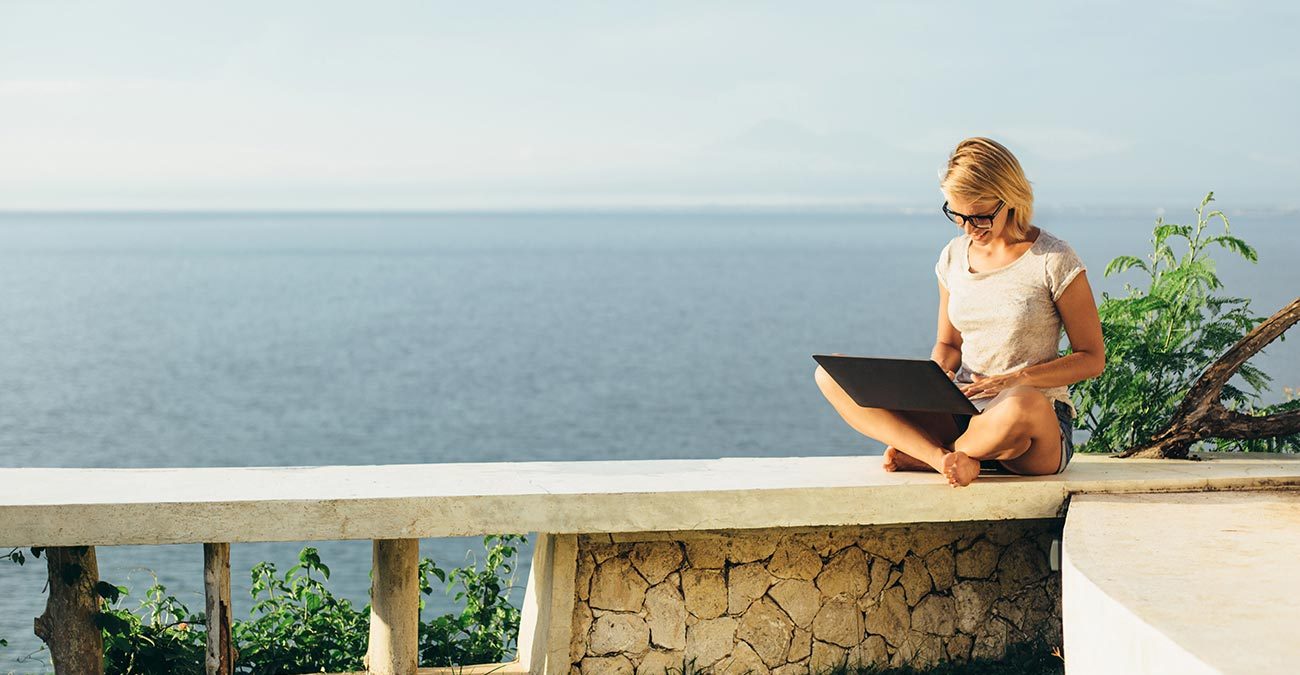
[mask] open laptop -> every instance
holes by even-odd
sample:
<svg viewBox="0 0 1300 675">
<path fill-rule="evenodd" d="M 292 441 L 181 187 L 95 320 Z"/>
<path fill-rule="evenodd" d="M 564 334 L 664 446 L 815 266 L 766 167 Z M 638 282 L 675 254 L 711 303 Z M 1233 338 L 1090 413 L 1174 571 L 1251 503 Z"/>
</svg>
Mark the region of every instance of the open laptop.
<svg viewBox="0 0 1300 675">
<path fill-rule="evenodd" d="M 981 412 L 947 375 L 937 363 L 928 359 L 905 359 L 816 354 L 812 356 L 857 404 L 864 407 L 958 413 L 976 415 Z"/>
</svg>

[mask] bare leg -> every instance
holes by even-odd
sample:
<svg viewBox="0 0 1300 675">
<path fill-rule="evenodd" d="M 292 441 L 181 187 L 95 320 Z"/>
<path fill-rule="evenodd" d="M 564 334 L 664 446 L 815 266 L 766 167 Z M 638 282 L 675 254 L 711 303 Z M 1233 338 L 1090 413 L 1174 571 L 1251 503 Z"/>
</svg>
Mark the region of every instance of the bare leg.
<svg viewBox="0 0 1300 675">
<path fill-rule="evenodd" d="M 895 411 L 911 420 L 919 428 L 930 431 L 932 436 L 938 439 L 945 448 L 949 448 L 958 435 L 958 428 L 951 414 L 945 413 L 914 411 Z M 887 446 L 884 452 L 882 466 L 885 471 L 933 471 L 934 469 L 923 461 L 919 460 L 892 446 Z"/>
<path fill-rule="evenodd" d="M 916 459 L 896 448 L 892 446 L 887 446 L 883 454 L 882 467 L 886 472 L 903 471 L 934 471 L 934 469 L 920 460 Z"/>
<path fill-rule="evenodd" d="M 815 372 L 815 379 L 822 392 L 845 421 L 858 432 L 882 442 L 924 463 L 935 471 L 943 472 L 943 457 L 949 452 L 932 432 L 919 426 L 916 421 L 901 412 L 887 409 L 858 406 L 829 375 L 824 369 L 818 366 Z"/>
<path fill-rule="evenodd" d="M 967 431 L 953 442 L 953 452 L 946 457 L 943 470 L 950 483 L 957 486 L 967 485 L 979 476 L 979 460 L 999 460 L 1010 470 L 1021 474 L 1040 475 L 1054 472 L 1059 466 L 1060 430 L 1052 404 L 1038 389 L 1026 386 L 1018 386 L 1001 392 L 980 415 L 974 416 Z"/>
</svg>

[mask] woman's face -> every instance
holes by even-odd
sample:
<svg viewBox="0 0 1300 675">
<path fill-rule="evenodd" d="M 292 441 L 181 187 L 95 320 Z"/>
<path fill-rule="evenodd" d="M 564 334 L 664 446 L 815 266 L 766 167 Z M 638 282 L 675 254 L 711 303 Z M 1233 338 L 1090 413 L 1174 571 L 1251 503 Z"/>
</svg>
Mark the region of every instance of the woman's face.
<svg viewBox="0 0 1300 675">
<path fill-rule="evenodd" d="M 996 213 L 992 221 L 992 227 L 987 229 L 975 226 L 970 220 L 959 217 L 956 225 L 970 236 L 974 241 L 984 243 L 1001 236 L 1008 222 L 1009 209 L 995 197 L 977 198 L 964 197 L 953 195 L 946 195 L 949 211 L 960 215 L 981 216 Z M 980 225 L 986 225 L 987 221 L 980 219 Z"/>
</svg>

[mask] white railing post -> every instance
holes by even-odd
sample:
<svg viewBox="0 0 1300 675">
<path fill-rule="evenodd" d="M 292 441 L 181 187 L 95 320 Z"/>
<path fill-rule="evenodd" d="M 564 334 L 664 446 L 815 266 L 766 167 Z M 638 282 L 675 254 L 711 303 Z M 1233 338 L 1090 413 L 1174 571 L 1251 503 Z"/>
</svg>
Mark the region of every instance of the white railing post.
<svg viewBox="0 0 1300 675">
<path fill-rule="evenodd" d="M 538 532 L 534 544 L 534 550 L 522 609 L 518 641 L 518 661 L 522 669 L 533 675 L 569 674 L 570 670 L 569 658 L 574 602 L 576 563 L 576 535 Z"/>
<path fill-rule="evenodd" d="M 373 569 L 370 630 L 366 662 L 367 672 L 373 675 L 415 675 L 418 661 L 419 589 L 419 560 L 418 539 L 386 539 L 373 541 Z"/>
</svg>

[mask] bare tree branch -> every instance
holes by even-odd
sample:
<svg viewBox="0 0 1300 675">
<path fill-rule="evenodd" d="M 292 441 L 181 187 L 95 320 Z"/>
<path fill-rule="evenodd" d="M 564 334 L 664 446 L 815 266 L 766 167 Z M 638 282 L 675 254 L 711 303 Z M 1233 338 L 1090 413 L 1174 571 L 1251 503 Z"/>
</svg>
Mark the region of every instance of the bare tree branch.
<svg viewBox="0 0 1300 675">
<path fill-rule="evenodd" d="M 1300 297 L 1296 299 L 1258 325 L 1207 368 L 1192 386 L 1176 410 L 1168 426 L 1152 436 L 1146 445 L 1134 447 L 1119 453 L 1117 457 L 1186 458 L 1190 447 L 1198 441 L 1211 437 L 1241 439 L 1250 439 L 1300 433 L 1300 409 L 1258 417 L 1227 409 L 1220 400 L 1223 387 L 1248 359 L 1300 321 Z"/>
</svg>

